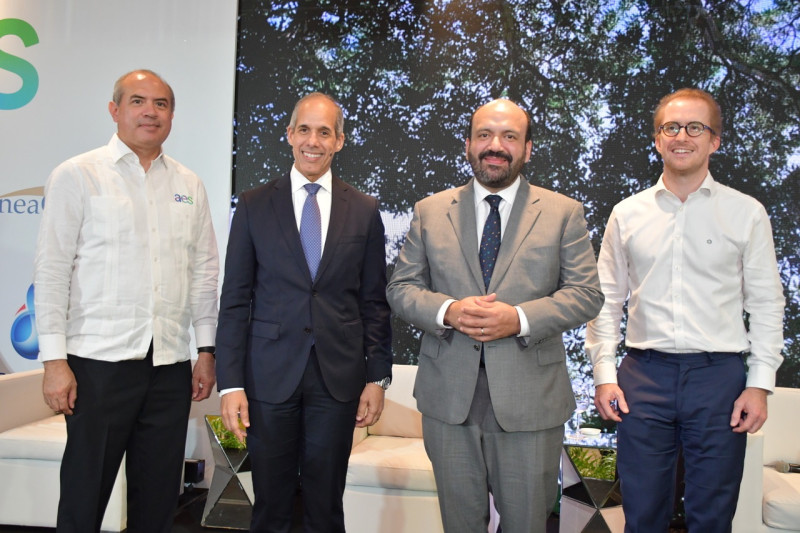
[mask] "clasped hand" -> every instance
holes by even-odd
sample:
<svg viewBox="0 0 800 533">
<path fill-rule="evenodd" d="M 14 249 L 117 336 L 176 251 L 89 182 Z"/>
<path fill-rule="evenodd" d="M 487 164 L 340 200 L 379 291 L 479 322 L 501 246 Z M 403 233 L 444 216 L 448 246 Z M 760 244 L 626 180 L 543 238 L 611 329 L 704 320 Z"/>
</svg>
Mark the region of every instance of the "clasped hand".
<svg viewBox="0 0 800 533">
<path fill-rule="evenodd" d="M 520 332 L 519 316 L 515 308 L 503 302 L 497 301 L 496 292 L 483 296 L 472 296 L 453 302 L 448 308 L 445 314 L 444 322 L 478 342 L 487 342 L 515 335 Z"/>
</svg>

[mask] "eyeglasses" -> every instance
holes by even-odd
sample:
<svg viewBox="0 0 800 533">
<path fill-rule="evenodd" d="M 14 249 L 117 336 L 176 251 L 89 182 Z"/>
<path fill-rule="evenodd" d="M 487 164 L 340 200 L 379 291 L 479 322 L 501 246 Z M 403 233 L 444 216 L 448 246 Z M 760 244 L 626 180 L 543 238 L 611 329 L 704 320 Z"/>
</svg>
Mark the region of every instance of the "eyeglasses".
<svg viewBox="0 0 800 533">
<path fill-rule="evenodd" d="M 706 129 L 713 135 L 716 135 L 713 129 L 698 121 L 688 122 L 685 126 L 681 126 L 678 122 L 668 122 L 658 127 L 658 130 L 668 137 L 674 137 L 678 135 L 681 129 L 684 129 L 689 137 L 697 137 L 703 134 Z"/>
</svg>

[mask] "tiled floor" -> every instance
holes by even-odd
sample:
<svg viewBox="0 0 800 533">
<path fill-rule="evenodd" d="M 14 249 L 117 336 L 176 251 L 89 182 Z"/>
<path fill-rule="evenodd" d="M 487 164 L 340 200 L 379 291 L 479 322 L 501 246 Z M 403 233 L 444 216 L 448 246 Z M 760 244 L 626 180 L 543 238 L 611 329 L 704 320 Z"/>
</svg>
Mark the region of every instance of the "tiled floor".
<svg viewBox="0 0 800 533">
<path fill-rule="evenodd" d="M 205 490 L 197 490 L 183 495 L 172 529 L 172 533 L 211 533 L 215 531 L 225 531 L 203 528 L 200 524 L 203 509 L 205 502 Z M 51 528 L 38 528 L 0 525 L 0 533 L 53 533 L 55 530 Z M 554 514 L 548 522 L 547 533 L 558 533 L 558 518 Z M 303 530 L 297 524 L 293 530 L 293 533 L 299 533 Z"/>
<path fill-rule="evenodd" d="M 205 496 L 207 491 L 198 489 L 193 491 L 189 491 L 182 495 L 176 515 L 172 530 L 172 533 L 209 533 L 215 530 L 203 528 L 200 524 L 203 509 L 205 502 Z M 41 528 L 31 527 L 9 526 L 0 525 L 0 533 L 51 533 L 56 530 L 53 528 Z"/>
</svg>

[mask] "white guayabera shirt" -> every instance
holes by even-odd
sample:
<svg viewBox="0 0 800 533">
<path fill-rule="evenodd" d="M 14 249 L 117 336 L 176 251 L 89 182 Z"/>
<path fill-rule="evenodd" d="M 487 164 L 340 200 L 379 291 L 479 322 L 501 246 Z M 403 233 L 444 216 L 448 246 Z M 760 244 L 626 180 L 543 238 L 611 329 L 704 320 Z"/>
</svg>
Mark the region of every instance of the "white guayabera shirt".
<svg viewBox="0 0 800 533">
<path fill-rule="evenodd" d="M 154 350 L 154 366 L 189 360 L 189 322 L 193 323 L 198 347 L 215 345 L 217 306 L 218 251 L 204 185 L 194 173 L 162 153 L 145 173 L 137 157 L 115 134 L 107 145 L 67 160 L 54 170 L 45 185 L 45 204 L 35 256 L 35 310 L 41 361 L 66 358 L 67 353 L 98 360 L 115 361 L 144 358 L 152 338 Z"/>
</svg>

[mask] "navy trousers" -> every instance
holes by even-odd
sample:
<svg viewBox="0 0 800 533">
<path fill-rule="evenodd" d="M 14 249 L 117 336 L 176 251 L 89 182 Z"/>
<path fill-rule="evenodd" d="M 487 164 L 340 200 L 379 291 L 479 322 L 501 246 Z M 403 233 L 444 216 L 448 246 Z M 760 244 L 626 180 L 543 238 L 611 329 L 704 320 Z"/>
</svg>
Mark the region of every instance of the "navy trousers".
<svg viewBox="0 0 800 533">
<path fill-rule="evenodd" d="M 692 532 L 715 533 L 730 533 L 742 476 L 747 434 L 733 432 L 729 424 L 734 402 L 744 389 L 746 377 L 744 362 L 740 354 L 716 353 L 668 354 L 651 350 L 631 349 L 620 365 L 617 379 L 630 409 L 618 425 L 618 466 L 626 525 L 625 533 L 658 533 L 667 531 L 674 504 L 675 471 L 679 448 L 683 449 L 685 468 L 685 489 L 684 504 L 688 529 Z"/>
<path fill-rule="evenodd" d="M 359 400 L 340 402 L 331 396 L 323 381 L 313 347 L 304 375 L 294 394 L 284 403 L 274 404 L 249 399 L 250 425 L 247 434 L 247 445 L 252 467 L 255 500 L 250 533 L 289 533 L 292 529 L 293 506 L 299 474 L 303 505 L 303 531 L 307 533 L 344 533 L 343 496 L 357 410 Z"/>
</svg>

